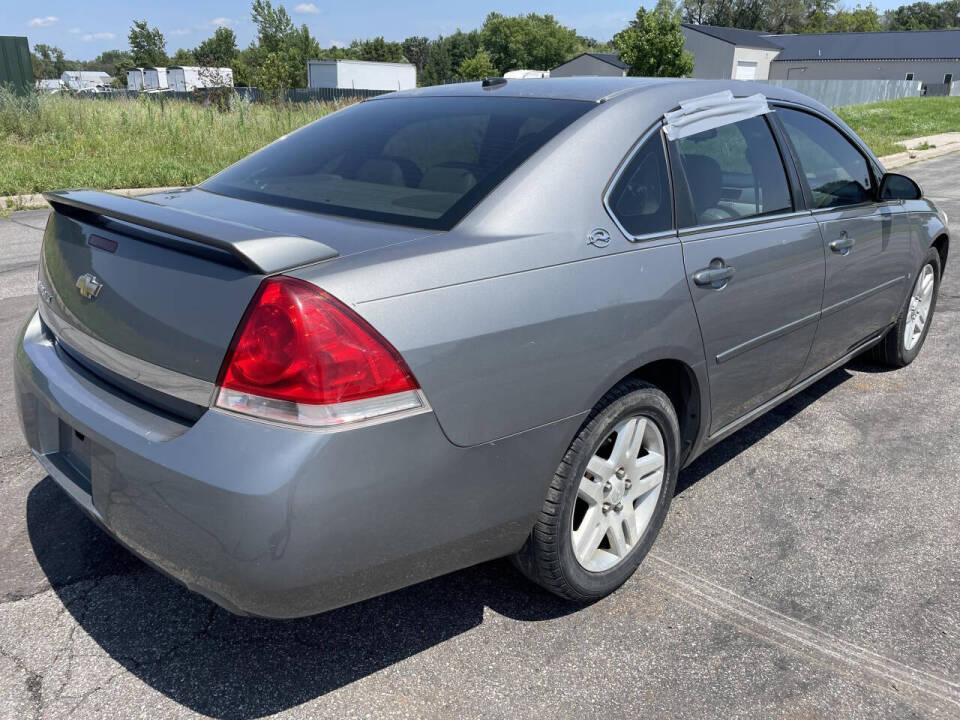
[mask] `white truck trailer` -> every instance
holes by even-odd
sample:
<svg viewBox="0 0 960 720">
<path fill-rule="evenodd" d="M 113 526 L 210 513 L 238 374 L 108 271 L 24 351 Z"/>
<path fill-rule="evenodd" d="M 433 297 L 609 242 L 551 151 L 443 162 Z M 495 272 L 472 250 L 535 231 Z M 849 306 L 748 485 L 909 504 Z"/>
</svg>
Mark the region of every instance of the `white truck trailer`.
<svg viewBox="0 0 960 720">
<path fill-rule="evenodd" d="M 416 88 L 416 69 L 414 65 L 403 63 L 377 62 L 349 60 L 310 60 L 308 64 L 308 88 L 324 88 L 392 91 Z"/>
<path fill-rule="evenodd" d="M 143 89 L 148 92 L 152 91 L 154 92 L 168 89 L 168 69 L 164 67 L 148 67 L 143 69 Z"/>
<path fill-rule="evenodd" d="M 170 89 L 179 92 L 189 92 L 197 89 L 219 87 L 233 87 L 234 83 L 233 72 L 231 68 L 189 66 L 177 66 L 168 68 L 168 80 Z"/>
<path fill-rule="evenodd" d="M 144 68 L 138 67 L 128 70 L 127 75 L 127 90 L 140 91 L 144 89 Z"/>
</svg>

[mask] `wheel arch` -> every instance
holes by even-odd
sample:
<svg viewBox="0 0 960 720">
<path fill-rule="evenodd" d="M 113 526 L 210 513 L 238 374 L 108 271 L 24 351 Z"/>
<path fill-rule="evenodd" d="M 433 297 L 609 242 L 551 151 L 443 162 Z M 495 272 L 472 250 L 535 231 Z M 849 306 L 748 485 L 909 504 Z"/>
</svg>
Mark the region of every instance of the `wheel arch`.
<svg viewBox="0 0 960 720">
<path fill-rule="evenodd" d="M 691 458 L 691 454 L 698 445 L 698 441 L 706 413 L 704 388 L 695 370 L 687 362 L 674 358 L 664 358 L 647 362 L 621 377 L 602 393 L 601 396 L 617 385 L 629 380 L 642 380 L 658 388 L 666 394 L 676 411 L 680 430 L 681 452 L 680 467 L 684 467 Z"/>
<path fill-rule="evenodd" d="M 945 233 L 941 233 L 933 241 L 932 245 L 937 251 L 940 257 L 940 271 L 942 277 L 946 266 L 949 248 L 949 236 Z"/>
</svg>

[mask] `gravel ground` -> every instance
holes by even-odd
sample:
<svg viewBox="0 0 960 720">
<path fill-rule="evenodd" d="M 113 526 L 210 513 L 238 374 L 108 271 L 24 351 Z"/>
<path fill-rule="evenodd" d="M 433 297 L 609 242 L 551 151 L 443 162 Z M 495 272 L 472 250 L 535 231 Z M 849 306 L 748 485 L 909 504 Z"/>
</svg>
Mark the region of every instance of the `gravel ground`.
<svg viewBox="0 0 960 720">
<path fill-rule="evenodd" d="M 282 622 L 235 618 L 141 564 L 89 523 L 28 454 L 15 419 L 10 361 L 15 334 L 34 305 L 35 265 L 46 211 L 15 213 L 0 223 L 0 338 L 7 360 L 0 369 L 0 497 L 0 717 L 262 717 L 556 717 L 631 716 L 713 718 L 756 717 L 960 717 L 960 419 L 956 410 L 960 385 L 960 276 L 950 262 L 932 329 L 920 358 L 905 370 L 885 373 L 860 361 L 837 371 L 710 451 L 682 474 L 670 516 L 650 558 L 621 591 L 585 609 L 568 606 L 524 583 L 505 562 L 488 563 L 315 618 Z M 959 154 L 905 168 L 960 223 Z"/>
</svg>

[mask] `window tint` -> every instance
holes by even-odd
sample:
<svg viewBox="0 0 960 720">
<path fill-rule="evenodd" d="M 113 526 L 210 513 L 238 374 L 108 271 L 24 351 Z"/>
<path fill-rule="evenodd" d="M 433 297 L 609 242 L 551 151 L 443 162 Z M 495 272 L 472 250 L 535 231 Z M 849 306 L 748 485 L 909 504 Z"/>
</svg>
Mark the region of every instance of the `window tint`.
<svg viewBox="0 0 960 720">
<path fill-rule="evenodd" d="M 560 131 L 596 105 L 584 102 L 512 97 L 428 97 L 373 100 L 336 112 L 275 142 L 201 184 L 208 191 L 272 205 L 434 229 L 449 229 L 510 173 Z"/>
<path fill-rule="evenodd" d="M 755 117 L 739 122 L 726 125 L 671 142 L 677 168 L 675 176 L 677 187 L 685 187 L 687 192 L 678 191 L 678 219 L 681 227 L 711 224 L 787 211 L 793 208 L 788 182 L 779 151 L 764 117 Z"/>
<path fill-rule="evenodd" d="M 609 205 L 612 212 L 628 234 L 635 236 L 669 230 L 673 228 L 672 209 L 668 173 L 660 134 L 656 133 L 638 150 L 621 175 L 609 197 Z"/>
<path fill-rule="evenodd" d="M 842 134 L 829 124 L 807 113 L 779 107 L 777 113 L 796 152 L 803 173 L 810 187 L 813 197 L 813 206 L 817 208 L 840 206 L 864 202 L 872 199 L 870 171 L 866 159 Z"/>
</svg>

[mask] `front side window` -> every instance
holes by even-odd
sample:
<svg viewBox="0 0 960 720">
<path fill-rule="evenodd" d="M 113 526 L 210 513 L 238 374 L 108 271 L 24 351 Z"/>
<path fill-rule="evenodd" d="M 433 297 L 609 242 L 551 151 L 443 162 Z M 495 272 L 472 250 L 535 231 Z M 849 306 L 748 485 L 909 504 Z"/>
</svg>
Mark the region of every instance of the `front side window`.
<svg viewBox="0 0 960 720">
<path fill-rule="evenodd" d="M 789 211 L 793 208 L 788 181 L 780 154 L 765 118 L 759 116 L 706 131 L 670 142 L 675 160 L 675 179 L 677 187 L 678 224 L 682 227 L 713 224 Z"/>
<path fill-rule="evenodd" d="M 662 141 L 659 133 L 655 133 L 636 153 L 624 170 L 610 194 L 608 201 L 611 212 L 630 236 L 636 236 L 671 230 L 673 226 L 672 209 L 669 180 Z"/>
<path fill-rule="evenodd" d="M 866 202 L 872 199 L 872 183 L 868 162 L 859 150 L 843 135 L 828 123 L 808 113 L 786 108 L 778 108 L 776 112 L 796 153 L 800 168 L 811 190 L 814 208 L 836 207 Z"/>
<path fill-rule="evenodd" d="M 449 229 L 532 154 L 596 104 L 578 101 L 509 97 L 428 97 L 379 99 L 358 104 L 332 114 L 273 143 L 233 165 L 199 186 L 206 191 L 275 206 L 432 229 Z"/>
</svg>

